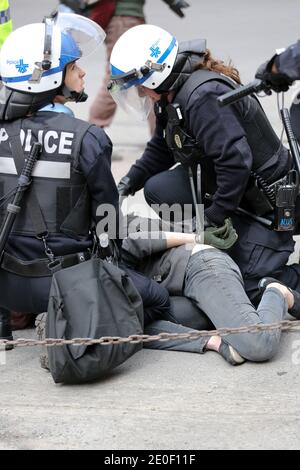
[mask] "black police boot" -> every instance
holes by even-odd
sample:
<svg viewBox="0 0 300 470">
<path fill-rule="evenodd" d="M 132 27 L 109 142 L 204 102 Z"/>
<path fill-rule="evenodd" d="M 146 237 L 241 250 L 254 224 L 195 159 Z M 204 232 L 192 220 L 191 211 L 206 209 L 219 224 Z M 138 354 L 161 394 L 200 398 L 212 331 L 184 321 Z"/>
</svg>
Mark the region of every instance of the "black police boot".
<svg viewBox="0 0 300 470">
<path fill-rule="evenodd" d="M 297 319 L 300 320 L 300 293 L 290 288 L 283 283 L 274 278 L 270 277 L 265 277 L 260 280 L 258 284 L 258 289 L 262 295 L 265 291 L 267 286 L 271 283 L 278 283 L 286 287 L 292 294 L 294 298 L 294 303 L 293 308 L 289 309 L 289 313 Z"/>
<path fill-rule="evenodd" d="M 12 332 L 11 328 L 10 319 L 10 313 L 8 310 L 2 309 L 0 307 L 0 340 L 13 340 Z M 6 345 L 5 348 L 6 350 L 10 350 L 14 347 L 10 345 Z"/>
</svg>

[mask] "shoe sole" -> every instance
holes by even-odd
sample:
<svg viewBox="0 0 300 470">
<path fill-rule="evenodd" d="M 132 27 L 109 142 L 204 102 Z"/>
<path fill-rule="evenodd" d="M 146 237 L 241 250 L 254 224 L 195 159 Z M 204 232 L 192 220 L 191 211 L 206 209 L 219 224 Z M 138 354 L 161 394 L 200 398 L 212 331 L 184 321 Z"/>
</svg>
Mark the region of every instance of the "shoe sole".
<svg viewBox="0 0 300 470">
<path fill-rule="evenodd" d="M 241 364 L 245 362 L 245 359 L 241 356 L 240 355 L 230 344 L 229 347 L 230 354 L 232 358 L 236 363 L 237 365 Z"/>
</svg>

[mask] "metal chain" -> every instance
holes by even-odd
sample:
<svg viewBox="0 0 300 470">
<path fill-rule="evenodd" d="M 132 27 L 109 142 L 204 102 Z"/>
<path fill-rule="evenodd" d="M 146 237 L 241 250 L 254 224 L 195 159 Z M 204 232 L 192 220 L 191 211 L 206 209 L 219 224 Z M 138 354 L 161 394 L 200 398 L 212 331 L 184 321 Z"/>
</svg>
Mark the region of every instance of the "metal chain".
<svg viewBox="0 0 300 470">
<path fill-rule="evenodd" d="M 177 339 L 195 340 L 201 337 L 220 336 L 225 336 L 230 334 L 249 333 L 255 333 L 263 331 L 271 331 L 275 330 L 288 331 L 300 331 L 300 321 L 292 321 L 286 320 L 280 322 L 268 324 L 259 324 L 235 328 L 221 328 L 214 330 L 207 330 L 195 331 L 187 333 L 161 333 L 157 335 L 131 335 L 127 337 L 107 336 L 96 339 L 88 338 L 78 338 L 68 339 L 48 338 L 44 340 L 35 340 L 23 338 L 20 338 L 16 340 L 0 340 L 0 347 L 7 345 L 22 347 L 33 346 L 44 346 L 51 347 L 55 346 L 72 345 L 84 346 L 95 345 L 105 345 L 129 343 L 141 343 L 155 341 L 167 341 Z"/>
</svg>

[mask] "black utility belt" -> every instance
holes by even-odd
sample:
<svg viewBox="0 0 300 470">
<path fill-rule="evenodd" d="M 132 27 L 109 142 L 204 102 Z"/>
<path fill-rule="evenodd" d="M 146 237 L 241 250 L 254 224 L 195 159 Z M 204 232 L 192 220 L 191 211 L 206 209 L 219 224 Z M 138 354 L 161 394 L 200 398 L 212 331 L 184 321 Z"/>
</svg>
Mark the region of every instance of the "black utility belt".
<svg viewBox="0 0 300 470">
<path fill-rule="evenodd" d="M 49 265 L 49 259 L 40 259 L 32 261 L 25 261 L 15 257 L 5 252 L 4 251 L 1 266 L 1 268 L 11 273 L 25 277 L 48 277 L 53 275 L 53 271 Z M 59 269 L 67 268 L 88 260 L 92 257 L 91 252 L 79 252 L 79 253 L 63 256 L 59 256 L 55 257 L 55 261 L 59 267 Z"/>
</svg>

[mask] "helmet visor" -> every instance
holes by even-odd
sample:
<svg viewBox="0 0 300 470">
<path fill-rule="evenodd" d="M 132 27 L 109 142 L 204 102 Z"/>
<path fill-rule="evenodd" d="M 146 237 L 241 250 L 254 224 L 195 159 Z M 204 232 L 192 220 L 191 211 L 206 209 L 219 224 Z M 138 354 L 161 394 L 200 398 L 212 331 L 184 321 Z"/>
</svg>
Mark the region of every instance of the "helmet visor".
<svg viewBox="0 0 300 470">
<path fill-rule="evenodd" d="M 118 105 L 126 112 L 130 114 L 139 120 L 145 121 L 148 117 L 151 111 L 153 105 L 150 97 L 146 96 L 141 87 L 130 87 L 128 88 L 120 87 L 112 82 L 110 82 L 109 92 L 116 103 Z"/>
<path fill-rule="evenodd" d="M 93 53 L 97 48 L 100 45 L 104 42 L 106 35 L 103 29 L 95 22 L 83 16 L 71 13 L 65 13 L 59 12 L 54 18 L 54 24 L 60 29 L 62 33 L 67 33 L 72 37 L 81 52 L 81 57 L 86 57 Z"/>
<path fill-rule="evenodd" d="M 0 105 L 2 105 L 6 103 L 7 98 L 6 87 L 4 86 L 2 81 L 0 81 Z"/>
</svg>

